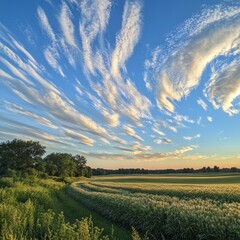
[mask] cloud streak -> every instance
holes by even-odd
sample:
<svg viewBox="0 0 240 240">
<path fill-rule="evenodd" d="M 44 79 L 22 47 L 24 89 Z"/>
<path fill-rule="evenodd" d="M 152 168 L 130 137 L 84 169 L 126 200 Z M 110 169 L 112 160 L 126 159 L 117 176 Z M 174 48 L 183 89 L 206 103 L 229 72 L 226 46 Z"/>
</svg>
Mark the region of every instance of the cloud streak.
<svg viewBox="0 0 240 240">
<path fill-rule="evenodd" d="M 239 46 L 240 16 L 240 9 L 236 7 L 223 8 L 225 7 L 216 7 L 216 8 L 204 10 L 199 16 L 195 16 L 187 21 L 185 25 L 179 30 L 179 35 L 184 32 L 182 39 L 172 39 L 173 45 L 170 49 L 173 49 L 166 56 L 160 57 L 159 55 L 159 61 L 163 62 L 162 66 L 156 69 L 156 76 L 157 87 L 156 94 L 157 102 L 160 108 L 162 107 L 171 112 L 175 111 L 174 101 L 179 101 L 184 97 L 188 96 L 192 90 L 198 86 L 204 70 L 212 61 L 221 56 L 226 56 L 232 53 L 235 54 L 236 50 Z"/>
<path fill-rule="evenodd" d="M 116 47 L 115 48 L 112 54 L 111 69 L 111 73 L 115 78 L 119 79 L 120 75 L 120 69 L 124 69 L 126 60 L 132 55 L 135 46 L 138 41 L 140 36 L 141 26 L 141 7 L 142 7 L 140 3 L 136 1 L 126 1 L 124 8 L 124 10 L 122 22 L 122 28 L 120 32 L 117 37 Z"/>
<path fill-rule="evenodd" d="M 59 23 L 66 41 L 67 43 L 73 47 L 77 47 L 75 40 L 74 33 L 74 26 L 71 19 L 72 18 L 72 14 L 71 14 L 70 10 L 65 2 L 62 3 L 61 12 L 59 18 Z"/>
<path fill-rule="evenodd" d="M 138 140 L 143 141 L 144 141 L 140 136 L 136 134 L 135 130 L 128 126 L 124 126 L 123 129 L 124 133 L 125 133 L 130 136 Z"/>
</svg>

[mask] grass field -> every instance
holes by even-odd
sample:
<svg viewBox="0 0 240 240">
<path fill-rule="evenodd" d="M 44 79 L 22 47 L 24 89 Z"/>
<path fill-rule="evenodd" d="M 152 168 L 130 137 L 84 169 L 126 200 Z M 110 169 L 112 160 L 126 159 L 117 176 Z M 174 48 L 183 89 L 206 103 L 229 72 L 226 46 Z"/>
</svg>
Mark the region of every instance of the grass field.
<svg viewBox="0 0 240 240">
<path fill-rule="evenodd" d="M 0 240 L 17 240 L 46 239 L 85 240 L 110 239 L 131 239 L 131 231 L 120 227 L 93 211 L 87 208 L 67 194 L 66 190 L 67 184 L 51 179 L 41 180 L 36 178 L 26 179 L 0 178 Z"/>
<path fill-rule="evenodd" d="M 147 233 L 150 238 L 157 239 L 161 239 L 163 235 L 167 239 L 217 239 L 221 240 L 240 239 L 240 176 L 237 174 L 171 174 L 167 175 L 144 175 L 120 176 L 122 175 L 94 177 L 90 181 L 86 182 L 73 183 L 70 190 L 71 194 L 83 204 L 89 208 L 97 212 L 111 221 L 121 224 L 125 227 L 133 226 L 139 231 L 143 233 Z"/>
</svg>

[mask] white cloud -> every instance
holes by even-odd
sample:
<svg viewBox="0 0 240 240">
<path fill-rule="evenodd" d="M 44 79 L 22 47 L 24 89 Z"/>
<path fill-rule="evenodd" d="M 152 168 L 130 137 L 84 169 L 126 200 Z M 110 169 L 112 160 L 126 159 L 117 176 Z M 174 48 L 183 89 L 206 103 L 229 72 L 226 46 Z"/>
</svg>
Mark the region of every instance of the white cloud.
<svg viewBox="0 0 240 240">
<path fill-rule="evenodd" d="M 83 53 L 83 57 L 85 64 L 85 66 L 98 82 L 89 81 L 92 89 L 111 109 L 114 113 L 114 115 L 109 111 L 108 111 L 111 115 L 106 114 L 106 117 L 110 117 L 114 120 L 112 124 L 116 126 L 118 125 L 117 121 L 118 115 L 128 118 L 131 122 L 131 124 L 138 126 L 142 125 L 141 118 L 149 118 L 151 115 L 150 111 L 151 103 L 148 98 L 141 94 L 133 82 L 127 77 L 125 81 L 121 78 L 120 69 L 124 69 L 125 62 L 132 54 L 139 37 L 140 29 L 140 16 L 141 4 L 137 2 L 126 2 L 122 21 L 122 27 L 117 37 L 115 49 L 113 50 L 110 49 L 110 44 L 106 42 L 107 48 L 105 45 L 102 37 L 109 20 L 111 7 L 111 1 L 82 1 L 80 6 L 82 15 L 82 18 L 80 22 L 80 33 L 82 41 Z M 95 45 L 91 46 L 93 41 L 95 41 Z"/>
<path fill-rule="evenodd" d="M 65 134 L 70 137 L 79 141 L 79 143 L 84 144 L 82 145 L 93 146 L 93 143 L 96 142 L 92 139 L 84 135 L 68 129 L 65 129 Z"/>
<path fill-rule="evenodd" d="M 186 140 L 190 140 L 188 141 L 198 138 L 200 138 L 202 136 L 199 134 L 194 135 L 196 136 L 186 136 L 182 137 Z"/>
<path fill-rule="evenodd" d="M 197 123 L 199 126 L 202 120 L 202 117 L 199 117 L 197 121 Z"/>
<path fill-rule="evenodd" d="M 157 161 L 172 160 L 172 159 L 181 157 L 181 159 L 184 157 L 192 159 L 197 159 L 206 158 L 206 156 L 196 155 L 184 155 L 184 154 L 197 148 L 198 146 L 194 145 L 190 145 L 190 146 L 183 147 L 172 152 L 160 153 L 161 152 L 145 153 L 140 152 L 140 153 L 135 152 L 135 155 L 133 149 L 126 148 L 120 149 L 126 152 L 134 153 L 132 154 L 134 155 L 124 154 L 103 153 L 89 153 L 88 156 L 89 158 L 93 158 L 107 160 L 113 160 L 111 159 L 118 160 L 122 160 L 126 161 L 130 160 L 130 161 L 134 160 L 139 161 Z"/>
<path fill-rule="evenodd" d="M 73 47 L 77 47 L 75 40 L 74 33 L 74 26 L 71 19 L 72 17 L 72 15 L 69 8 L 68 7 L 64 1 L 62 4 L 61 12 L 59 18 L 59 22 L 63 33 L 65 38 L 66 42 Z"/>
<path fill-rule="evenodd" d="M 118 149 L 128 153 L 129 152 L 135 155 L 140 153 L 142 152 L 134 149 L 133 149 L 125 147 L 115 147 Z"/>
<path fill-rule="evenodd" d="M 100 140 L 104 143 L 109 145 L 110 143 L 107 139 L 103 138 L 100 138 Z"/>
<path fill-rule="evenodd" d="M 116 148 L 124 151 L 125 152 L 129 152 L 135 155 L 140 154 L 142 152 L 146 151 L 151 150 L 151 146 L 145 146 L 139 143 L 139 142 L 135 142 L 131 145 L 132 147 L 133 148 L 120 147 L 116 147 Z"/>
<path fill-rule="evenodd" d="M 21 71 L 9 62 L 8 61 L 4 59 L 0 59 L 0 60 L 14 75 L 20 79 L 21 79 L 27 83 L 31 85 L 32 85 L 32 82 L 28 79 L 27 78 Z M 1 47 L 1 42 L 0 44 L 0 49 Z"/>
<path fill-rule="evenodd" d="M 177 132 L 177 128 L 173 126 L 171 125 L 173 124 L 166 122 L 168 121 L 159 120 L 158 122 L 157 120 L 157 125 L 161 126 L 160 127 L 168 129 L 176 133 Z"/>
<path fill-rule="evenodd" d="M 87 68 L 91 73 L 94 73 L 94 69 L 97 67 L 98 63 L 96 60 L 96 65 L 95 67 L 95 63 L 94 53 L 92 50 L 92 43 L 96 38 L 97 36 L 105 31 L 109 19 L 111 7 L 111 1 L 107 0 L 97 0 L 89 1 L 83 0 L 85 1 L 81 1 L 80 7 L 82 16 L 82 20 L 80 22 L 79 29 L 81 37 L 82 42 L 83 54 L 84 61 Z"/>
<path fill-rule="evenodd" d="M 128 135 L 138 140 L 143 141 L 144 141 L 140 136 L 136 134 L 135 130 L 128 126 L 123 126 L 123 131 Z"/>
<path fill-rule="evenodd" d="M 46 32 L 51 40 L 54 42 L 56 42 L 56 37 L 54 32 L 52 28 L 44 11 L 41 7 L 38 7 L 37 11 L 39 19 L 40 22 L 42 27 Z"/>
<path fill-rule="evenodd" d="M 207 105 L 200 97 L 197 101 L 198 104 L 206 111 L 207 111 Z"/>
<path fill-rule="evenodd" d="M 152 149 L 151 146 L 145 146 L 138 142 L 134 142 L 133 144 L 132 142 L 132 147 L 138 151 L 142 151 L 140 152 L 144 151 L 147 151 Z"/>
<path fill-rule="evenodd" d="M 157 82 L 157 92 L 156 90 L 158 104 L 172 113 L 174 110 L 174 100 L 179 101 L 184 97 L 188 96 L 192 90 L 192 89 L 197 87 L 201 79 L 203 71 L 209 63 L 220 56 L 227 55 L 233 51 L 239 46 L 240 16 L 240 10 L 236 8 L 228 8 L 227 10 L 223 7 L 221 8 L 217 7 L 216 9 L 206 10 L 203 11 L 201 16 L 189 20 L 185 26 L 185 37 L 181 39 L 181 44 L 175 44 L 172 51 L 161 59 L 162 66 L 159 70 L 156 80 Z"/>
<path fill-rule="evenodd" d="M 185 153 L 189 151 L 191 151 L 199 147 L 196 145 L 191 145 L 189 146 L 183 147 L 179 149 L 178 149 L 174 152 L 177 154 L 181 154 Z"/>
<path fill-rule="evenodd" d="M 207 116 L 207 120 L 210 122 L 214 121 L 212 120 L 214 119 L 210 116 Z"/>
<path fill-rule="evenodd" d="M 141 5 L 139 2 L 135 1 L 126 1 L 125 3 L 123 16 L 122 21 L 122 28 L 120 32 L 117 37 L 117 40 L 115 49 L 112 54 L 111 69 L 111 73 L 114 77 L 118 79 L 120 76 L 120 69 L 124 69 L 126 60 L 132 55 L 134 48 L 137 43 L 139 39 L 141 28 Z"/>
<path fill-rule="evenodd" d="M 165 136 L 165 134 L 161 131 L 157 129 L 152 127 L 152 130 L 156 133 L 161 136 Z"/>
<path fill-rule="evenodd" d="M 58 129 L 58 126 L 57 126 L 50 121 L 50 120 L 45 117 L 43 117 L 37 114 L 27 110 L 24 108 L 15 104 L 8 102 L 6 102 L 6 109 L 17 114 L 24 116 L 28 118 L 28 120 L 31 119 L 36 122 L 49 128 L 54 129 Z"/>
<path fill-rule="evenodd" d="M 167 138 L 163 138 L 161 139 L 155 139 L 154 142 L 158 144 L 162 144 L 160 143 L 167 144 L 171 144 L 172 142 L 173 141 Z"/>
<path fill-rule="evenodd" d="M 103 109 L 102 113 L 106 120 L 109 126 L 115 127 L 119 125 L 119 115 L 116 113 L 110 114 L 108 111 L 104 110 Z"/>
<path fill-rule="evenodd" d="M 50 82 L 44 79 L 41 75 L 41 66 L 39 66 L 37 70 L 35 70 L 31 63 L 28 62 L 21 58 L 13 51 L 8 47 L 0 43 L 0 50 L 1 48 L 3 54 L 13 61 L 16 65 L 15 67 L 11 64 L 5 59 L 1 59 L 6 66 L 16 75 L 22 79 L 26 82 L 31 85 L 33 85 L 33 81 L 31 81 L 27 78 L 31 78 L 41 84 L 43 87 L 48 89 L 57 93 L 59 93 L 59 92 L 54 85 Z"/>
<path fill-rule="evenodd" d="M 103 106 L 102 100 L 101 100 L 97 97 L 93 95 L 88 92 L 85 91 L 85 96 L 86 94 L 91 101 L 93 105 L 99 112 L 104 118 L 107 124 L 112 127 L 115 127 L 119 125 L 119 114 L 108 110 L 107 108 Z"/>
<path fill-rule="evenodd" d="M 173 117 L 177 122 L 182 123 L 180 122 L 194 123 L 194 120 L 189 119 L 189 117 L 184 115 L 179 115 L 181 114 L 174 113 L 175 115 Z"/>
<path fill-rule="evenodd" d="M 49 48 L 48 48 L 44 51 L 44 55 L 46 60 L 52 68 L 56 70 L 56 72 L 57 72 L 63 77 L 65 77 L 65 75 L 62 70 L 59 63 L 58 64 L 56 53 L 53 49 Z"/>
<path fill-rule="evenodd" d="M 238 105 L 239 101 L 235 103 L 234 102 L 235 99 L 240 96 L 240 59 L 238 58 L 229 63 L 230 62 L 224 63 L 226 64 L 221 65 L 220 69 L 213 69 L 213 71 L 209 82 L 205 89 L 206 95 L 210 100 L 215 108 L 221 108 L 230 115 L 237 114 L 240 112 Z"/>
</svg>

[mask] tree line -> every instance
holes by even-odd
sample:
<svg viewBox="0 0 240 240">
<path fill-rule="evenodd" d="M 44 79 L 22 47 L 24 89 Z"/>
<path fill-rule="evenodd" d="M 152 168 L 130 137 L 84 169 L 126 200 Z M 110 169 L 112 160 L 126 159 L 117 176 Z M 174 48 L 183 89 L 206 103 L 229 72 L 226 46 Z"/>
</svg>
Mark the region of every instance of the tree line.
<svg viewBox="0 0 240 240">
<path fill-rule="evenodd" d="M 202 173 L 221 172 L 225 173 L 230 172 L 240 173 L 240 169 L 235 167 L 227 168 L 220 168 L 217 166 L 215 166 L 212 168 L 208 166 L 209 167 L 205 167 L 198 169 L 189 168 L 177 169 L 162 169 L 150 170 L 142 168 L 122 168 L 111 170 L 113 169 L 106 169 L 100 168 L 92 169 L 92 175 L 102 175 L 121 174 L 162 174 L 181 173 Z"/>
<path fill-rule="evenodd" d="M 30 140 L 31 141 L 26 141 L 19 139 L 15 139 L 13 140 L 0 143 L 0 175 L 4 175 L 9 174 L 18 173 L 33 175 L 51 176 L 66 177 L 79 177 L 77 176 L 91 177 L 92 174 L 91 169 L 87 164 L 87 160 L 84 156 L 80 155 L 76 155 L 74 156 L 68 153 L 52 153 L 43 158 L 43 156 L 46 152 L 46 147 L 40 144 L 39 142 Z"/>
</svg>

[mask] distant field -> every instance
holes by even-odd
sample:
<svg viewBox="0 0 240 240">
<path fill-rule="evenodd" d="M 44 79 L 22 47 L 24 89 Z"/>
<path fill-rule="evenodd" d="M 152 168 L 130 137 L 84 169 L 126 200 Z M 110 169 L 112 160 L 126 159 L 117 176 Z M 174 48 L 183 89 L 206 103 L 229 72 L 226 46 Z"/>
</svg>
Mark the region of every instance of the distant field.
<svg viewBox="0 0 240 240">
<path fill-rule="evenodd" d="M 89 181 L 85 182 L 73 183 L 71 187 L 71 193 L 84 204 L 114 222 L 117 222 L 126 227 L 134 226 L 138 230 L 143 233 L 147 233 L 152 239 L 161 239 L 163 235 L 167 239 L 217 239 L 221 240 L 240 239 L 240 175 L 236 174 L 216 174 L 175 174 L 153 175 L 118 175 L 94 177 Z"/>
<path fill-rule="evenodd" d="M 214 173 L 210 174 L 172 174 L 150 175 L 132 175 L 131 177 L 125 175 L 105 176 L 97 177 L 93 178 L 93 181 L 102 182 L 124 182 L 133 183 L 137 182 L 146 183 L 146 182 L 151 183 L 166 183 L 187 184 L 225 184 L 240 183 L 240 175 L 238 174 L 231 174 Z"/>
</svg>

